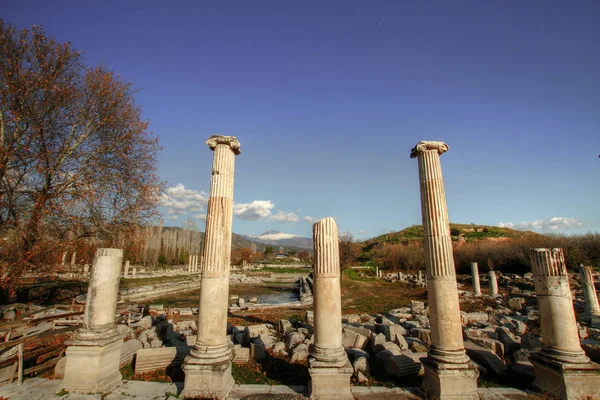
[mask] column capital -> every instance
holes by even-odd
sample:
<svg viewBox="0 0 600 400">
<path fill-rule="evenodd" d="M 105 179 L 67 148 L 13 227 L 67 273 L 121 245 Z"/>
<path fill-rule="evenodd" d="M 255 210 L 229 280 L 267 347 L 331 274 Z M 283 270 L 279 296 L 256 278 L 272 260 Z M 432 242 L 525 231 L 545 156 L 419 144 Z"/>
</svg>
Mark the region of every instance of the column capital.
<svg viewBox="0 0 600 400">
<path fill-rule="evenodd" d="M 235 154 L 237 155 L 241 154 L 241 150 L 239 142 L 235 136 L 213 135 L 206 142 L 207 146 L 212 150 L 213 150 L 220 144 L 228 145 Z"/>
<path fill-rule="evenodd" d="M 419 154 L 429 150 L 437 150 L 440 155 L 447 151 L 448 151 L 449 147 L 446 143 L 438 141 L 421 141 L 415 145 L 415 146 L 411 151 L 410 158 L 417 158 Z"/>
</svg>

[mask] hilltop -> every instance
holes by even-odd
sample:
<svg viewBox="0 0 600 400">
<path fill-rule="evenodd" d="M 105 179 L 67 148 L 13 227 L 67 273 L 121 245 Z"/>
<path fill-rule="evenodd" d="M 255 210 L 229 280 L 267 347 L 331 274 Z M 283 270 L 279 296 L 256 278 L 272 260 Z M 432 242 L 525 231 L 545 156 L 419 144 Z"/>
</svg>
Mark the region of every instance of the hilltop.
<svg viewBox="0 0 600 400">
<path fill-rule="evenodd" d="M 462 224 L 450 223 L 451 238 L 453 242 L 461 242 L 484 241 L 488 240 L 495 241 L 511 239 L 516 239 L 528 237 L 538 237 L 543 235 L 530 231 L 521 231 L 502 227 L 472 224 Z M 408 245 L 416 243 L 422 243 L 424 236 L 424 230 L 422 225 L 414 225 L 400 231 L 384 234 L 367 240 L 361 243 L 363 248 L 363 252 L 367 252 L 380 244 L 403 244 Z"/>
</svg>

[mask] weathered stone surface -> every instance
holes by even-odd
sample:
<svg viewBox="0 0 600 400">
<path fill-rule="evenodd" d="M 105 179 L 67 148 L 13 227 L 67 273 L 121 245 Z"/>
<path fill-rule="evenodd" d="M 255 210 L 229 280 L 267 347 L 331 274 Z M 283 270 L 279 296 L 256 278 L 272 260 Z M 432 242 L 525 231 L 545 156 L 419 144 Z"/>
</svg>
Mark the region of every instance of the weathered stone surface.
<svg viewBox="0 0 600 400">
<path fill-rule="evenodd" d="M 499 376 L 507 374 L 507 368 L 502 359 L 498 357 L 498 355 L 489 348 L 477 345 L 471 342 L 465 342 L 465 347 L 466 351 L 470 358 L 479 364 L 484 366 L 489 372 L 493 372 L 494 374 Z"/>
<path fill-rule="evenodd" d="M 291 350 L 298 345 L 304 342 L 305 338 L 305 337 L 302 333 L 298 332 L 291 332 L 287 335 L 286 339 L 285 344 L 287 351 Z"/>
<path fill-rule="evenodd" d="M 163 347 L 165 348 L 147 349 L 140 349 L 136 352 L 135 373 L 143 373 L 165 368 L 168 366 L 179 365 L 183 364 L 185 357 L 189 354 L 190 348 L 188 347 Z"/>
<path fill-rule="evenodd" d="M 524 298 L 520 297 L 513 297 L 508 300 L 508 306 L 512 309 L 518 311 L 522 311 L 523 309 L 523 305 L 526 304 L 526 300 Z"/>
<path fill-rule="evenodd" d="M 213 135 L 205 142 L 214 153 L 211 175 L 210 194 L 208 203 L 203 253 L 201 268 L 202 277 L 201 282 L 197 341 L 183 367 L 185 375 L 184 389 L 179 396 L 184 397 L 226 398 L 234 384 L 231 374 L 231 361 L 234 355 L 232 347 L 227 336 L 228 290 L 231 253 L 234 176 L 235 156 L 241 153 L 239 141 L 233 136 Z"/>
<path fill-rule="evenodd" d="M 234 357 L 232 361 L 237 364 L 241 364 L 246 363 L 250 360 L 250 349 L 246 347 L 242 347 L 241 345 L 235 345 L 234 348 Z"/>
<path fill-rule="evenodd" d="M 400 377 L 423 375 L 423 366 L 419 359 L 421 357 L 425 357 L 427 353 L 420 353 L 418 354 L 410 352 L 403 352 L 403 353 L 386 358 L 384 365 L 384 368 L 387 373 L 393 376 Z"/>
<path fill-rule="evenodd" d="M 311 377 L 308 390 L 312 399 L 321 399 L 338 398 L 344 400 L 354 399 L 350 390 L 350 377 L 353 371 L 343 346 L 341 303 L 340 272 L 338 233 L 337 227 L 333 218 L 326 218 L 313 225 L 313 240 L 315 259 L 313 272 L 314 276 L 313 294 L 314 298 L 314 344 L 310 346 L 310 362 L 309 373 Z M 361 339 L 358 335 L 355 339 L 355 344 L 362 345 L 356 341 Z M 297 355 L 293 353 L 292 360 Z M 354 321 L 359 322 L 355 317 Z"/>
<path fill-rule="evenodd" d="M 478 370 L 470 361 L 464 350 L 455 266 L 453 257 L 448 215 L 440 161 L 440 155 L 449 149 L 443 142 L 421 141 L 411 151 L 411 157 L 418 159 L 424 239 L 428 301 L 431 331 L 431 345 L 428 355 L 429 363 L 425 370 L 425 379 L 426 395 L 436 398 L 459 395 L 467 399 L 478 399 L 477 384 Z M 447 363 L 453 365 L 451 372 L 442 366 Z"/>
</svg>

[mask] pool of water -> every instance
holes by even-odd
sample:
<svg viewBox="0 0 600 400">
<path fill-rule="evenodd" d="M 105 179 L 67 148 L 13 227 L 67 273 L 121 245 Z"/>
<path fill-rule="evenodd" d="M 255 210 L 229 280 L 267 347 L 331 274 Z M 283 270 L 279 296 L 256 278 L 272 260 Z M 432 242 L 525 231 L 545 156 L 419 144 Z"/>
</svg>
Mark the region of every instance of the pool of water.
<svg viewBox="0 0 600 400">
<path fill-rule="evenodd" d="M 292 302 L 300 300 L 297 293 L 293 288 L 288 288 L 290 289 L 280 290 L 273 293 L 256 296 L 259 304 L 276 304 Z"/>
</svg>

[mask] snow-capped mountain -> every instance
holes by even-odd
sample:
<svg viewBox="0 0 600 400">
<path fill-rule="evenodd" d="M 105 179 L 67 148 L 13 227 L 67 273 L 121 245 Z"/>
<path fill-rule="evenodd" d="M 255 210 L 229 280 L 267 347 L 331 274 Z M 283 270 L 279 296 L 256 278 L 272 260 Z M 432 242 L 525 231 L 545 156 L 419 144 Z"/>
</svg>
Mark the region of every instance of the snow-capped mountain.
<svg viewBox="0 0 600 400">
<path fill-rule="evenodd" d="M 259 235 L 240 235 L 246 238 L 257 242 L 272 245 L 287 247 L 294 247 L 310 249 L 313 247 L 312 239 L 296 235 L 273 230 L 269 230 Z"/>
</svg>

